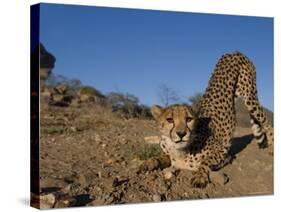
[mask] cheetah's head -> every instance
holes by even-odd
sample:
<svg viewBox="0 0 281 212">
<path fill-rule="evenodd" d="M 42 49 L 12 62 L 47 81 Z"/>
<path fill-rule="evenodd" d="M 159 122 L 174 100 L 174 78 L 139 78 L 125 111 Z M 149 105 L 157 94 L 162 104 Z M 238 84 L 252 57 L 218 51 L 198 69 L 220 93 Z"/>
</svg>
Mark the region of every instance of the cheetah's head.
<svg viewBox="0 0 281 212">
<path fill-rule="evenodd" d="M 192 138 L 196 127 L 197 121 L 197 117 L 195 113 L 191 107 L 186 105 L 173 105 L 166 108 L 163 108 L 157 105 L 156 105 L 151 108 L 151 112 L 153 116 L 157 122 L 159 126 L 161 133 L 172 142 L 174 146 L 178 149 L 187 147 L 192 141 Z"/>
</svg>

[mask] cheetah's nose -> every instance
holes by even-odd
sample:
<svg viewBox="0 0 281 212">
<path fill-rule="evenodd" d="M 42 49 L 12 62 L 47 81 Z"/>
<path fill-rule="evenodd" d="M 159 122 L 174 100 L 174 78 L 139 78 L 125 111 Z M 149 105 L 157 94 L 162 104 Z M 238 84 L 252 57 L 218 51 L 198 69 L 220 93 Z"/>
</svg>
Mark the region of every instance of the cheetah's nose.
<svg viewBox="0 0 281 212">
<path fill-rule="evenodd" d="M 184 131 L 177 131 L 176 133 L 179 137 L 181 140 L 186 134 L 186 132 Z"/>
</svg>

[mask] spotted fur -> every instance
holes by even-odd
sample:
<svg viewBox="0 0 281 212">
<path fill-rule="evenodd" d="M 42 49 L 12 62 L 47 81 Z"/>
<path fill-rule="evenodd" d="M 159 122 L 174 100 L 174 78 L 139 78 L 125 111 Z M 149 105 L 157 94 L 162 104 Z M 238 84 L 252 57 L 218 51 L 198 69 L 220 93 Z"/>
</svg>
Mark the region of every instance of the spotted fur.
<svg viewBox="0 0 281 212">
<path fill-rule="evenodd" d="M 256 84 L 256 72 L 253 63 L 244 55 L 238 52 L 230 54 L 226 54 L 222 56 L 216 65 L 215 69 L 209 81 L 208 86 L 201 100 L 198 104 L 196 112 L 189 106 L 183 105 L 175 105 L 165 108 L 158 106 L 152 107 L 152 114 L 157 121 L 162 135 L 160 145 L 163 150 L 170 158 L 172 167 L 179 169 L 188 169 L 193 172 L 192 185 L 198 187 L 204 187 L 210 182 L 209 175 L 209 171 L 219 169 L 225 165 L 229 160 L 228 152 L 230 147 L 236 121 L 235 110 L 235 97 L 243 97 L 246 106 L 251 118 L 253 133 L 257 138 L 260 147 L 269 147 L 269 152 L 273 155 L 273 129 L 261 107 L 258 100 Z"/>
</svg>

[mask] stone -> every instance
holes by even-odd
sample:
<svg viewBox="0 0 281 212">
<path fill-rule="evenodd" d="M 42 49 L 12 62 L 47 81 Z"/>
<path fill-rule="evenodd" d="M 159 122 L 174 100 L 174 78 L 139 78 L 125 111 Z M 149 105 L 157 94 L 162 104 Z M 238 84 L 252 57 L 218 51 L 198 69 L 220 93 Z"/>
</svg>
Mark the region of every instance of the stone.
<svg viewBox="0 0 281 212">
<path fill-rule="evenodd" d="M 64 97 L 64 95 L 60 94 L 53 94 L 52 96 L 52 100 L 56 102 L 63 101 Z"/>
<path fill-rule="evenodd" d="M 72 126 L 68 129 L 72 132 L 77 132 L 78 131 L 77 127 Z"/>
<path fill-rule="evenodd" d="M 174 175 L 173 171 L 171 169 L 167 168 L 163 170 L 163 174 L 165 179 L 167 180 L 171 179 Z"/>
<path fill-rule="evenodd" d="M 102 178 L 102 174 L 100 170 L 98 173 L 98 177 L 101 178 Z"/>
<path fill-rule="evenodd" d="M 67 92 L 68 88 L 68 86 L 63 84 L 59 85 L 54 88 L 54 91 L 58 94 L 62 94 L 63 95 Z"/>
<path fill-rule="evenodd" d="M 209 175 L 211 182 L 216 183 L 214 184 L 225 185 L 229 180 L 228 176 L 224 173 L 220 173 L 216 171 L 211 171 Z"/>
<path fill-rule="evenodd" d="M 88 204 L 92 206 L 104 205 L 105 203 L 105 199 L 101 198 L 98 198 L 94 200 L 90 203 Z"/>
<path fill-rule="evenodd" d="M 51 96 L 51 91 L 49 89 L 45 88 L 43 92 L 41 92 L 41 97 L 46 98 L 50 98 Z"/>
<path fill-rule="evenodd" d="M 75 175 L 68 175 L 66 176 L 65 176 L 63 180 L 67 183 L 71 184 L 72 183 L 74 182 L 76 178 Z"/>
<path fill-rule="evenodd" d="M 79 175 L 78 178 L 78 183 L 83 187 L 87 186 L 88 185 L 86 177 L 83 175 Z"/>
<path fill-rule="evenodd" d="M 41 194 L 39 198 L 40 204 L 40 209 L 48 209 L 53 208 L 55 203 L 56 199 L 55 195 L 50 193 L 51 194 L 42 195 Z"/>
<path fill-rule="evenodd" d="M 74 98 L 71 102 L 71 105 L 75 107 L 79 106 L 81 102 L 78 98 Z"/>
<path fill-rule="evenodd" d="M 113 179 L 112 186 L 115 187 L 116 187 L 128 182 L 129 180 L 130 179 L 126 177 L 120 178 L 121 177 L 117 177 Z"/>
<path fill-rule="evenodd" d="M 99 134 L 95 134 L 94 136 L 94 140 L 98 142 L 101 142 L 101 138 Z M 104 148 L 106 145 L 107 144 L 103 144 Z"/>
<path fill-rule="evenodd" d="M 161 196 L 157 194 L 155 194 L 152 196 L 152 200 L 155 202 L 161 202 Z"/>
<path fill-rule="evenodd" d="M 144 136 L 144 140 L 148 143 L 153 144 L 159 144 L 160 142 L 160 137 L 158 136 L 147 136 L 145 138 Z"/>
<path fill-rule="evenodd" d="M 106 162 L 107 165 L 111 165 L 116 161 L 112 159 L 108 159 Z"/>
<path fill-rule="evenodd" d="M 62 208 L 69 207 L 74 205 L 76 201 L 75 198 L 67 194 L 60 194 L 60 196 L 59 194 L 56 202 L 54 206 L 56 208 Z"/>
</svg>

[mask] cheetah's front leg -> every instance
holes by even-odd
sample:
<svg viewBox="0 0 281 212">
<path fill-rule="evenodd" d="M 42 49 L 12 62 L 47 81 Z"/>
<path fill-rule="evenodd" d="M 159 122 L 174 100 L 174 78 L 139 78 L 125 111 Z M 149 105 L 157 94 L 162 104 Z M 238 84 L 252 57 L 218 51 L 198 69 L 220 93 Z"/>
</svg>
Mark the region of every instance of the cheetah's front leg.
<svg viewBox="0 0 281 212">
<path fill-rule="evenodd" d="M 194 187 L 202 188 L 206 187 L 209 182 L 210 184 L 209 172 L 210 174 L 210 169 L 208 165 L 204 163 L 199 167 L 197 171 L 192 172 L 191 185 Z"/>
<path fill-rule="evenodd" d="M 152 171 L 159 168 L 162 169 L 164 169 L 171 166 L 171 161 L 169 156 L 165 154 L 162 155 L 156 158 L 151 158 L 153 159 L 146 160 L 138 167 L 138 171 L 136 172 L 140 173 L 141 172 Z"/>
<path fill-rule="evenodd" d="M 218 149 L 211 151 L 211 152 L 210 156 L 204 159 L 201 163 L 197 171 L 194 171 L 192 176 L 191 181 L 192 186 L 197 187 L 203 188 L 207 186 L 207 184 L 211 182 L 212 180 L 210 176 L 210 172 L 222 168 L 225 164 L 229 162 L 230 158 L 225 155 L 226 150 L 223 146 L 222 149 Z"/>
</svg>

